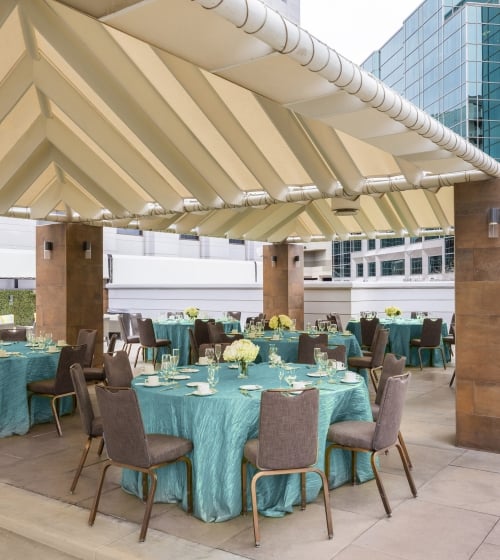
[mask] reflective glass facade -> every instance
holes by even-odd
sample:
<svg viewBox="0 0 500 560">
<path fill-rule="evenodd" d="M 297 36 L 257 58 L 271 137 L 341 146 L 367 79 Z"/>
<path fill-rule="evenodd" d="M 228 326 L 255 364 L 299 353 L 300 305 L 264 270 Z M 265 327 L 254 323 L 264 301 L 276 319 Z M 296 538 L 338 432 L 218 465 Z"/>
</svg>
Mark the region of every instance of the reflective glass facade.
<svg viewBox="0 0 500 560">
<path fill-rule="evenodd" d="M 380 50 L 373 53 L 362 66 L 378 77 L 409 100 L 493 157 L 500 160 L 500 0 L 478 2 L 463 0 L 426 0 L 406 19 L 403 26 Z"/>
</svg>

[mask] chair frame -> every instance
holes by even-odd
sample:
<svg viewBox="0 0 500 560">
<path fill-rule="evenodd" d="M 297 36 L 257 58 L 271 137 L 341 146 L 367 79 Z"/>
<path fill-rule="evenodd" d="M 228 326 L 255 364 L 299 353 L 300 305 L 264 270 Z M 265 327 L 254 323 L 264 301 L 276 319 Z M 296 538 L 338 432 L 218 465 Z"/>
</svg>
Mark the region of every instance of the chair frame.
<svg viewBox="0 0 500 560">
<path fill-rule="evenodd" d="M 399 440 L 396 437 L 396 441 L 385 447 L 375 450 L 370 448 L 358 447 L 353 447 L 334 443 L 328 444 L 325 453 L 325 472 L 328 479 L 330 471 L 330 459 L 331 451 L 336 448 L 351 451 L 351 483 L 354 487 L 356 479 L 356 453 L 361 452 L 370 453 L 370 462 L 375 478 L 378 490 L 384 506 L 385 511 L 388 517 L 391 517 L 392 511 L 387 495 L 377 467 L 377 457 L 381 454 L 385 454 L 394 447 L 397 448 L 406 476 L 411 491 L 413 496 L 417 498 L 417 490 L 407 461 Z M 390 377 L 387 381 L 387 386 L 394 382 L 398 382 L 401 379 L 410 377 L 410 373 L 406 373 L 399 376 Z"/>
<path fill-rule="evenodd" d="M 77 403 L 84 427 L 87 419 L 89 426 L 84 428 L 86 433 L 87 437 L 70 489 L 70 493 L 73 494 L 75 490 L 92 444 L 93 439 L 100 438 L 99 446 L 97 452 L 98 456 L 101 457 L 104 447 L 104 439 L 102 435 L 92 435 L 90 428 L 91 423 L 95 417 L 91 402 L 83 370 L 80 364 L 73 364 L 70 368 L 70 372 L 73 382 L 77 399 Z M 78 377 L 80 377 L 82 382 L 81 388 L 78 383 Z M 82 392 L 86 390 L 86 395 Z M 89 417 L 85 419 L 85 414 Z M 86 406 L 86 411 L 83 410 Z"/>
<path fill-rule="evenodd" d="M 295 474 L 300 474 L 301 504 L 301 510 L 305 510 L 307 498 L 306 493 L 306 473 L 316 473 L 321 478 L 323 490 L 324 506 L 327 526 L 328 538 L 333 539 L 333 526 L 331 514 L 328 484 L 327 478 L 323 470 L 312 465 L 307 467 L 257 470 L 251 480 L 250 487 L 255 546 L 260 547 L 260 531 L 258 517 L 257 488 L 258 479 L 268 476 Z M 241 466 L 242 508 L 242 515 L 245 515 L 247 511 L 247 465 L 252 463 L 243 455 Z M 277 392 L 281 393 L 289 397 L 293 397 L 291 389 L 268 389 L 267 393 Z M 303 392 L 313 390 L 317 391 L 316 387 L 307 387 Z M 253 465 L 258 469 L 258 465 Z"/>
<path fill-rule="evenodd" d="M 139 354 L 142 349 L 143 357 L 143 361 L 146 362 L 146 350 L 152 350 L 152 358 L 153 366 L 155 366 L 157 362 L 159 348 L 171 348 L 171 341 L 168 339 L 158 339 L 154 331 L 153 322 L 151 318 L 141 318 L 143 317 L 137 319 L 139 330 L 139 334 L 140 344 L 137 350 L 135 358 L 134 367 L 138 366 L 137 365 Z M 144 335 L 144 329 L 150 329 L 150 333 L 154 344 L 150 345 L 143 340 L 141 334 L 141 327 Z"/>
<path fill-rule="evenodd" d="M 410 347 L 418 347 L 418 352 L 420 365 L 420 369 L 423 370 L 422 354 L 421 353 L 422 350 L 431 350 L 430 358 L 430 362 L 432 365 L 433 350 L 438 350 L 440 351 L 443 363 L 443 367 L 446 371 L 446 359 L 444 351 L 441 333 L 442 325 L 442 318 L 433 319 L 429 318 L 424 318 L 422 326 L 422 330 L 420 338 L 410 340 Z M 431 345 L 422 344 L 422 339 L 424 338 L 425 330 L 425 325 L 432 325 L 428 328 L 434 328 L 438 331 L 437 325 L 439 322 L 439 335 L 440 341 L 439 345 Z M 418 344 L 413 342 L 417 340 L 421 342 Z"/>
</svg>

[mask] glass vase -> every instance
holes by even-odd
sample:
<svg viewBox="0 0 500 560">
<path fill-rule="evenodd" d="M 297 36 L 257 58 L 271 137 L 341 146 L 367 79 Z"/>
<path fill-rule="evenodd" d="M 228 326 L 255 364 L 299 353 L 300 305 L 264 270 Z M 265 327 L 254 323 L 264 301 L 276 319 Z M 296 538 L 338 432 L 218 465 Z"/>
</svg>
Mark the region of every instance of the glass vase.
<svg viewBox="0 0 500 560">
<path fill-rule="evenodd" d="M 238 378 L 248 378 L 248 362 L 241 360 L 239 363 L 239 368 L 240 374 L 239 372 Z"/>
</svg>

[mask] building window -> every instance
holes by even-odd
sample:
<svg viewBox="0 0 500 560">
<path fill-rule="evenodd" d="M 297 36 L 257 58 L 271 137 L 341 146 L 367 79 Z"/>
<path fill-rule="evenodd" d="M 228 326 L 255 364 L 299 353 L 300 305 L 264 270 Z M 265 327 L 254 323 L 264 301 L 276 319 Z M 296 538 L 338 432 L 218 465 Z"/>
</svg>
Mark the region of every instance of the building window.
<svg viewBox="0 0 500 560">
<path fill-rule="evenodd" d="M 422 241 L 422 237 L 411 237 L 410 240 L 410 244 L 421 243 Z"/>
<path fill-rule="evenodd" d="M 422 274 L 422 259 L 423 258 L 420 257 L 416 258 L 411 258 L 411 274 L 414 275 L 418 275 Z"/>
<path fill-rule="evenodd" d="M 116 233 L 122 235 L 136 236 L 140 236 L 144 235 L 142 230 L 134 229 L 121 228 L 117 228 Z"/>
<path fill-rule="evenodd" d="M 355 240 L 351 241 L 351 251 L 354 252 L 360 252 L 362 249 L 362 245 L 361 240 Z"/>
<path fill-rule="evenodd" d="M 245 245 L 245 240 L 235 239 L 229 239 L 229 244 L 238 245 Z"/>
<path fill-rule="evenodd" d="M 352 241 L 333 241 L 333 279 L 347 278 L 351 278 L 351 263 Z"/>
<path fill-rule="evenodd" d="M 429 271 L 428 269 L 429 274 L 441 273 L 442 271 L 442 256 L 440 255 L 436 255 L 434 256 L 429 256 L 429 267 L 428 265 Z"/>
<path fill-rule="evenodd" d="M 405 264 L 404 259 L 394 260 L 382 261 L 381 266 L 381 275 L 385 276 L 404 275 L 405 271 Z"/>
<path fill-rule="evenodd" d="M 357 273 L 357 277 L 363 277 L 364 273 L 364 268 L 363 263 L 358 263 L 356 266 Z"/>
<path fill-rule="evenodd" d="M 199 240 L 199 236 L 194 234 L 180 234 L 179 239 L 182 240 L 192 240 L 194 241 Z"/>
<path fill-rule="evenodd" d="M 368 242 L 368 250 L 375 250 L 376 248 L 376 240 L 374 239 L 369 239 Z"/>
<path fill-rule="evenodd" d="M 445 262 L 445 272 L 454 272 L 454 236 L 446 236 L 444 240 Z"/>
<path fill-rule="evenodd" d="M 371 277 L 375 277 L 376 275 L 376 263 L 375 261 L 373 262 L 369 262 L 368 265 L 368 276 Z"/>
<path fill-rule="evenodd" d="M 404 245 L 404 238 L 399 237 L 397 238 L 393 238 L 381 239 L 380 242 L 380 248 L 384 248 L 393 247 L 397 246 Z"/>
</svg>

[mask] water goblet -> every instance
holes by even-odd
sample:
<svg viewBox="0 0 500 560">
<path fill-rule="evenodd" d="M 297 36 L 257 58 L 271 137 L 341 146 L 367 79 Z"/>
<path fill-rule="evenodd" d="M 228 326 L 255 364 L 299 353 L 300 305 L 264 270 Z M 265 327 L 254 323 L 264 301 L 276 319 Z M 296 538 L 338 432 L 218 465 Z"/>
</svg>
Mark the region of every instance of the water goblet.
<svg viewBox="0 0 500 560">
<path fill-rule="evenodd" d="M 292 388 L 293 384 L 293 383 L 296 379 L 296 375 L 295 370 L 291 369 L 288 369 L 285 376 L 285 380 L 290 388 Z"/>
<path fill-rule="evenodd" d="M 220 343 L 216 343 L 214 346 L 214 352 L 217 362 L 218 363 L 219 363 L 222 352 L 222 346 Z"/>
<path fill-rule="evenodd" d="M 169 381 L 170 365 L 171 363 L 169 354 L 163 354 L 161 357 L 161 361 L 160 372 L 161 376 L 168 382 Z"/>
<path fill-rule="evenodd" d="M 269 347 L 268 359 L 269 367 L 276 367 L 277 348 L 275 344 L 270 344 Z"/>
<path fill-rule="evenodd" d="M 216 363 L 210 363 L 208 367 L 208 371 L 207 380 L 209 384 L 211 391 L 215 391 L 215 387 L 219 381 L 219 369 Z"/>
<path fill-rule="evenodd" d="M 313 358 L 316 365 L 319 366 L 319 355 L 322 351 L 321 347 L 314 347 L 313 352 Z"/>
<path fill-rule="evenodd" d="M 278 376 L 280 384 L 280 389 L 282 386 L 282 382 L 285 376 L 286 367 L 285 369 L 286 364 L 283 362 L 282 361 L 279 365 Z"/>
<path fill-rule="evenodd" d="M 328 383 L 335 383 L 336 365 L 336 360 L 332 359 L 327 359 L 326 366 L 326 370 L 328 378 Z"/>
<path fill-rule="evenodd" d="M 179 362 L 180 355 L 179 354 L 179 348 L 173 348 L 172 350 L 171 359 L 171 363 L 173 372 L 175 372 L 176 369 Z"/>
</svg>

